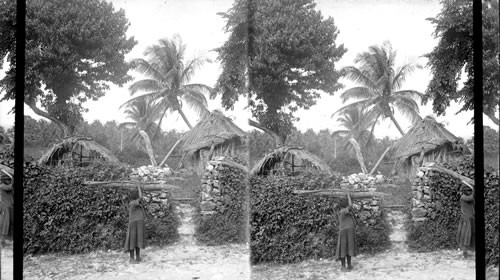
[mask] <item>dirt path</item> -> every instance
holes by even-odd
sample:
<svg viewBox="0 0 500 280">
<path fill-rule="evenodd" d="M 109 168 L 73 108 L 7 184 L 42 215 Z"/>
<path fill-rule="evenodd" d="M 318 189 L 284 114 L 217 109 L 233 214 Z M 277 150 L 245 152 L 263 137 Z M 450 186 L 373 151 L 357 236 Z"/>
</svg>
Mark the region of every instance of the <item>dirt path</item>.
<svg viewBox="0 0 500 280">
<path fill-rule="evenodd" d="M 388 214 L 388 218 L 393 226 L 393 231 L 390 237 L 393 244 L 392 248 L 385 252 L 374 255 L 361 254 L 353 259 L 354 270 L 349 272 L 340 272 L 340 263 L 331 259 L 318 261 L 312 260 L 290 265 L 260 265 L 252 267 L 252 279 L 284 279 L 313 279 L 317 280 L 326 279 L 387 279 L 402 280 L 406 279 L 425 280 L 429 279 L 438 280 L 464 280 L 475 279 L 475 258 L 463 259 L 459 251 L 451 250 L 444 250 L 426 253 L 409 252 L 405 244 L 406 233 L 403 228 L 404 215 L 401 211 L 393 210 Z M 489 279 L 498 279 L 498 269 L 489 272 Z"/>
<path fill-rule="evenodd" d="M 7 245 L 7 246 L 0 248 L 1 252 L 0 269 L 1 270 L 0 279 L 5 280 L 9 279 L 13 279 L 13 248 L 12 244 Z"/>
<path fill-rule="evenodd" d="M 164 247 L 148 247 L 142 252 L 143 261 L 139 264 L 128 264 L 128 255 L 121 251 L 95 252 L 87 254 L 67 256 L 47 255 L 32 257 L 26 257 L 24 261 L 24 279 L 31 279 L 159 279 L 170 279 L 174 280 L 195 279 L 205 280 L 228 279 L 250 279 L 249 252 L 247 245 L 206 246 L 197 245 L 193 237 L 194 225 L 192 221 L 193 209 L 189 204 L 180 204 L 178 209 L 182 221 L 179 231 L 181 237 L 178 243 Z"/>
</svg>

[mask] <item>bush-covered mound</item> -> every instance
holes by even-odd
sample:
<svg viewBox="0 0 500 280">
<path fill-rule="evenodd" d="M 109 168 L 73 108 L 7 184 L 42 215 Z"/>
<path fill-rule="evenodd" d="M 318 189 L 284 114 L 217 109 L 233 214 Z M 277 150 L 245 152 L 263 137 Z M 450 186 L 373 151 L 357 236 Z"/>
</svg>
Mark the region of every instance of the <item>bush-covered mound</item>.
<svg viewBox="0 0 500 280">
<path fill-rule="evenodd" d="M 96 163 L 88 167 L 64 169 L 60 168 L 50 168 L 33 165 L 27 165 L 24 170 L 24 254 L 39 254 L 49 252 L 80 253 L 101 249 L 118 249 L 123 248 L 128 222 L 128 212 L 126 206 L 129 200 L 129 191 L 117 189 L 82 185 L 84 180 L 102 181 L 127 179 L 131 171 L 126 167 L 102 163 Z M 178 237 L 177 230 L 178 220 L 171 205 L 164 210 L 169 213 L 162 221 L 156 221 L 146 218 L 146 245 L 162 245 L 174 242 Z"/>
<path fill-rule="evenodd" d="M 294 190 L 299 189 L 310 190 L 326 188 L 334 182 L 338 183 L 339 178 L 322 173 L 309 172 L 293 177 L 259 177 L 255 176 L 250 179 L 251 188 L 250 197 L 251 214 L 250 218 L 251 258 L 252 263 L 270 262 L 283 263 L 297 262 L 311 258 L 334 258 L 337 243 L 338 227 L 338 199 L 314 196 L 306 197 L 293 194 Z M 376 219 L 375 226 L 369 226 L 359 221 L 356 225 L 356 239 L 359 252 L 375 253 L 390 247 L 389 235 L 391 230 L 384 213 Z M 353 209 L 356 215 L 357 211 Z"/>
<path fill-rule="evenodd" d="M 457 248 L 456 235 L 461 212 L 459 199 L 460 181 L 448 175 L 434 172 L 428 177 L 429 181 L 430 191 L 434 200 L 434 208 L 432 213 L 428 219 L 422 222 L 413 223 L 409 223 L 408 234 L 407 240 L 409 248 L 421 251 L 429 251 L 439 249 L 448 249 Z M 499 260 L 499 184 L 498 174 L 487 171 L 484 176 L 485 184 L 485 213 L 486 261 L 488 265 L 494 264 L 498 266 Z M 460 162 L 451 162 L 443 166 L 462 175 L 474 179 L 474 164 L 473 157 L 468 157 Z"/>
<path fill-rule="evenodd" d="M 214 179 L 219 181 L 222 202 L 217 205 L 213 214 L 204 216 L 201 215 L 200 201 L 198 201 L 196 215 L 196 237 L 198 241 L 210 245 L 217 245 L 231 243 L 243 243 L 247 242 L 248 216 L 248 185 L 245 173 L 238 169 L 227 166 L 219 166 L 217 169 L 218 177 Z M 200 194 L 198 191 L 198 198 Z"/>
</svg>

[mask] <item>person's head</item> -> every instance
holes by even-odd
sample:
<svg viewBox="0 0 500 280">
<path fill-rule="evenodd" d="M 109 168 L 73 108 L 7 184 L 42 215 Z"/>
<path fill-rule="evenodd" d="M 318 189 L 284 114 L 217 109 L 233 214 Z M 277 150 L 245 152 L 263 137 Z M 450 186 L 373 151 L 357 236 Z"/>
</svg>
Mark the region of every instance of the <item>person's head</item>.
<svg viewBox="0 0 500 280">
<path fill-rule="evenodd" d="M 1 184 L 8 185 L 12 184 L 12 178 L 6 174 L 5 174 L 2 172 L 0 179 L 1 180 Z"/>
<path fill-rule="evenodd" d="M 466 186 L 462 186 L 461 188 L 461 192 L 467 195 L 471 195 L 472 193 L 472 189 L 470 187 Z"/>
<path fill-rule="evenodd" d="M 130 190 L 130 195 L 129 195 L 131 199 L 131 200 L 135 200 L 139 198 L 139 195 L 137 190 L 132 190 L 131 192 Z"/>
<path fill-rule="evenodd" d="M 349 205 L 348 200 L 346 198 L 342 198 L 339 202 L 338 206 L 340 209 L 345 208 L 347 208 Z"/>
</svg>

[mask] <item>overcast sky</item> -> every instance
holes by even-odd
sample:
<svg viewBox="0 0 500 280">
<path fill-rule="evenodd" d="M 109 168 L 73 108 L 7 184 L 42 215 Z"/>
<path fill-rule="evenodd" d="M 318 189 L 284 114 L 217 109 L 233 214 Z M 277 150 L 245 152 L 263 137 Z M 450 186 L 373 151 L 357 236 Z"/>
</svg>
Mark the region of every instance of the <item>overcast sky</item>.
<svg viewBox="0 0 500 280">
<path fill-rule="evenodd" d="M 369 46 L 389 40 L 398 54 L 395 62 L 399 65 L 409 62 L 418 62 L 425 67 L 427 60 L 421 56 L 431 51 L 437 42 L 432 35 L 434 28 L 426 18 L 437 16 L 440 10 L 439 1 L 417 0 L 317 0 L 317 8 L 325 17 L 332 16 L 340 32 L 336 42 L 343 45 L 349 50 L 338 63 L 338 67 L 353 65 L 353 59 L 359 53 L 367 50 Z M 114 7 L 124 9 L 131 24 L 128 32 L 128 36 L 134 36 L 138 43 L 128 55 L 126 59 L 139 58 L 146 47 L 156 43 L 161 38 L 170 37 L 175 34 L 180 34 L 187 47 L 187 56 L 203 56 L 211 58 L 214 62 L 203 66 L 192 79 L 191 83 L 203 83 L 213 87 L 220 72 L 217 56 L 213 49 L 222 45 L 228 35 L 222 30 L 226 22 L 216 13 L 227 11 L 232 5 L 233 0 L 150 0 L 146 1 L 132 0 L 113 0 Z M 341 129 L 330 115 L 343 105 L 339 100 L 340 90 L 333 96 L 324 95 L 311 110 L 300 110 L 297 115 L 301 120 L 295 124 L 302 132 L 310 128 L 316 131 L 327 129 L 333 131 Z M 97 119 L 104 123 L 109 120 L 126 121 L 126 117 L 118 107 L 130 98 L 128 84 L 121 88 L 113 86 L 105 97 L 96 102 L 89 102 L 84 105 L 90 110 L 83 117 L 90 122 Z M 466 125 L 474 112 L 455 114 L 461 106 L 453 105 L 447 111 L 446 116 L 437 117 L 438 121 L 443 122 L 450 131 L 460 137 L 469 138 L 473 135 L 473 125 Z M 403 88 L 424 92 L 431 77 L 428 68 L 417 71 L 408 78 Z M 242 100 L 233 111 L 226 112 L 243 130 L 250 130 L 246 122 L 250 115 L 244 108 L 246 101 Z M 400 138 L 399 132 L 390 122 L 384 121 L 376 128 L 375 135 L 379 137 L 388 136 L 392 138 Z M 183 131 L 188 129 L 176 113 L 164 120 L 164 129 L 175 129 Z M 8 127 L 12 125 L 14 117 L 6 114 L 14 103 L 2 103 L 0 107 L 0 125 Z M 431 104 L 420 107 L 422 117 L 432 114 Z M 209 101 L 209 110 L 221 108 L 219 99 Z M 402 116 L 397 116 L 404 131 L 411 125 Z M 189 110 L 187 114 L 192 124 L 198 120 Z M 348 81 L 340 80 L 346 86 L 344 90 L 354 85 Z M 486 116 L 483 123 L 496 128 Z M 26 113 L 37 118 L 26 106 Z"/>
</svg>

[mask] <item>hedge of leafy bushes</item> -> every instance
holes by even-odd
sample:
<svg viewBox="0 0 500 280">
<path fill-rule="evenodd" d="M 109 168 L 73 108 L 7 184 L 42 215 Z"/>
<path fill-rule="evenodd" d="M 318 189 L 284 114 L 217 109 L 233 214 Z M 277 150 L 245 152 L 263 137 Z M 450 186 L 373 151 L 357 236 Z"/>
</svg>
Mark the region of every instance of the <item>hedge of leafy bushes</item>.
<svg viewBox="0 0 500 280">
<path fill-rule="evenodd" d="M 459 247 L 455 241 L 459 218 L 461 214 L 459 198 L 460 181 L 448 175 L 434 172 L 429 176 L 430 184 L 430 191 L 435 199 L 433 213 L 431 218 L 425 221 L 416 223 L 409 223 L 407 242 L 410 248 L 422 251 L 428 251 L 438 249 L 450 249 Z M 488 265 L 493 264 L 498 265 L 499 261 L 499 183 L 498 175 L 490 171 L 486 171 L 484 176 L 485 184 L 485 214 L 486 260 Z M 472 157 L 468 157 L 461 161 L 442 164 L 447 168 L 467 177 L 474 178 L 474 162 Z"/>
<path fill-rule="evenodd" d="M 247 242 L 248 218 L 248 185 L 245 173 L 238 169 L 225 166 L 219 169 L 218 178 L 221 189 L 221 193 L 223 198 L 222 202 L 214 210 L 214 214 L 204 217 L 200 215 L 201 210 L 199 204 L 197 205 L 196 228 L 196 236 L 197 240 L 209 245 L 217 245 L 231 243 L 243 243 Z"/>
<path fill-rule="evenodd" d="M 325 188 L 333 182 L 337 182 L 339 178 L 322 173 L 309 172 L 293 177 L 269 177 L 265 178 L 255 176 L 250 179 L 251 188 L 250 195 L 251 214 L 250 218 L 251 258 L 252 263 L 270 262 L 283 263 L 297 262 L 311 258 L 333 258 L 335 253 L 338 231 L 338 199 L 312 196 L 306 197 L 294 195 L 292 190 L 299 189 L 311 190 Z M 384 250 L 390 246 L 389 236 L 391 228 L 385 218 L 385 213 L 376 219 L 376 226 L 369 226 L 359 222 L 356 226 L 356 236 L 359 252 L 374 253 Z"/>
<path fill-rule="evenodd" d="M 97 181 L 126 179 L 130 171 L 125 167 L 102 163 L 97 163 L 87 167 L 63 169 L 31 165 L 25 166 L 24 174 L 24 254 L 38 254 L 50 252 L 81 253 L 101 249 L 119 249 L 123 247 L 128 221 L 128 213 L 125 205 L 128 201 L 129 192 L 124 190 L 109 188 L 90 187 L 82 184 L 84 180 L 93 180 Z M 162 245 L 174 242 L 178 237 L 177 231 L 178 219 L 170 206 L 167 210 L 171 214 L 161 221 L 151 221 L 146 218 L 146 241 L 148 245 Z"/>
</svg>

